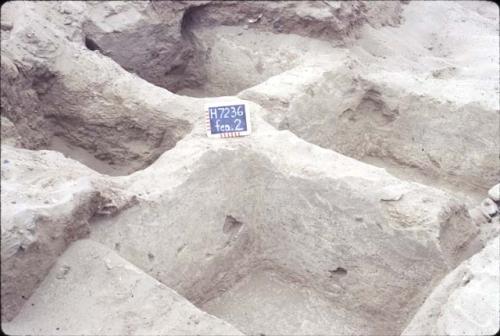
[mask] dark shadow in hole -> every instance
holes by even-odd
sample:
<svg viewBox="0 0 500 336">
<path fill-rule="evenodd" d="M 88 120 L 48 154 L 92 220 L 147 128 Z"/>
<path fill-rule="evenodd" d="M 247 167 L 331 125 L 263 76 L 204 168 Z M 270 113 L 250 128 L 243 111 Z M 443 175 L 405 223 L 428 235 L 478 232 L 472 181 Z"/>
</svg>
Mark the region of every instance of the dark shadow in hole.
<svg viewBox="0 0 500 336">
<path fill-rule="evenodd" d="M 207 6 L 207 4 L 202 4 L 204 5 L 196 6 L 196 5 L 189 8 L 184 12 L 181 21 L 181 35 L 183 38 L 190 39 L 192 36 L 191 29 L 198 23 L 198 19 L 197 19 L 200 15 L 200 14 Z"/>
<path fill-rule="evenodd" d="M 337 268 L 333 270 L 329 270 L 330 276 L 330 277 L 339 276 L 345 276 L 347 274 L 347 270 L 341 267 L 337 267 Z"/>
<path fill-rule="evenodd" d="M 85 46 L 90 50 L 95 51 L 97 50 L 101 52 L 102 54 L 102 51 L 100 47 L 99 47 L 95 41 L 90 38 L 86 36 L 85 39 Z"/>
<path fill-rule="evenodd" d="M 225 220 L 223 228 L 223 233 L 231 233 L 239 231 L 240 228 L 242 227 L 243 223 L 237 220 L 233 217 L 231 215 L 227 215 Z"/>
</svg>

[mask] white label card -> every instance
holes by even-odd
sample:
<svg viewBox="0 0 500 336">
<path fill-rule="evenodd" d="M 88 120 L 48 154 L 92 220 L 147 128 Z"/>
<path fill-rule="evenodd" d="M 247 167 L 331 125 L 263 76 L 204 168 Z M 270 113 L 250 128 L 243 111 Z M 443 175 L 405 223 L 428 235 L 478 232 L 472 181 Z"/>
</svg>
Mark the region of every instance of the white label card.
<svg viewBox="0 0 500 336">
<path fill-rule="evenodd" d="M 225 138 L 230 137 L 238 137 L 248 135 L 251 133 L 251 125 L 248 105 L 243 102 L 233 101 L 228 102 L 214 103 L 205 105 L 206 121 L 206 130 L 209 137 Z"/>
</svg>

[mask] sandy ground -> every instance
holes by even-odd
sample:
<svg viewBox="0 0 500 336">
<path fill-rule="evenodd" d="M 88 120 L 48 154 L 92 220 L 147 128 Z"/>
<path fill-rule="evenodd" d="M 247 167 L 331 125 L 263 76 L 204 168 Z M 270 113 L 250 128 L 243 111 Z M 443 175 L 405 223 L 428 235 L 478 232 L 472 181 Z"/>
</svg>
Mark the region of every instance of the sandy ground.
<svg viewBox="0 0 500 336">
<path fill-rule="evenodd" d="M 298 283 L 283 279 L 277 274 L 272 271 L 258 271 L 241 280 L 232 288 L 219 297 L 204 304 L 202 309 L 229 322 L 245 333 L 253 335 L 266 334 L 281 334 L 293 335 L 316 334 L 340 334 L 344 335 L 363 334 L 372 334 L 371 326 L 364 318 L 357 317 L 350 312 L 339 309 L 337 305 L 327 300 L 320 294 Z"/>
<path fill-rule="evenodd" d="M 498 328 L 499 313 L 492 301 L 478 309 L 484 294 L 497 288 L 499 259 L 492 251 L 498 249 L 499 219 L 499 164 L 499 8 L 488 2 L 326 2 L 99 2 L 91 3 L 62 1 L 57 3 L 15 2 L 2 7 L 2 298 L 2 329 L 13 334 L 179 334 L 236 334 L 269 335 L 340 334 L 344 335 L 409 334 L 489 334 Z M 240 99 L 251 112 L 252 135 L 233 139 L 208 139 L 205 132 L 204 104 Z"/>
</svg>

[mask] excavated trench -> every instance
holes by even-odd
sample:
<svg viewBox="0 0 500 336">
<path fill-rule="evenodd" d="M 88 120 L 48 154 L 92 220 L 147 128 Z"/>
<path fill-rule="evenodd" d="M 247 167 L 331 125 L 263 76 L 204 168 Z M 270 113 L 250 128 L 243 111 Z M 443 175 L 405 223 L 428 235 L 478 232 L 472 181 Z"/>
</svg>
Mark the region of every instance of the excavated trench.
<svg viewBox="0 0 500 336">
<path fill-rule="evenodd" d="M 221 26 L 214 28 L 192 28 L 181 35 L 187 40 L 183 53 L 188 56 L 165 63 L 158 63 L 148 70 L 155 74 L 165 74 L 160 78 L 148 78 L 149 74 L 143 74 L 140 68 L 135 68 L 131 65 L 120 63 L 122 58 L 113 56 L 126 45 L 128 36 L 122 37 L 105 47 L 98 45 L 88 33 L 82 42 L 89 51 L 96 52 L 116 61 L 126 70 L 144 78 L 179 95 L 199 97 L 233 96 L 244 90 L 292 68 L 313 53 L 318 43 L 313 40 L 291 35 L 280 36 L 269 32 L 256 32 L 240 27 Z M 44 125 L 46 136 L 35 148 L 56 150 L 103 174 L 115 176 L 124 175 L 143 169 L 149 165 L 190 131 L 191 126 L 189 121 L 179 120 L 163 120 L 158 124 L 136 121 L 134 117 L 118 120 L 112 123 L 106 120 L 88 121 L 62 116 L 58 110 L 59 98 L 53 98 L 60 92 L 69 92 L 67 88 L 58 84 L 58 77 L 48 71 L 43 71 L 41 76 L 35 76 L 33 83 L 44 82 L 44 90 L 35 89 L 40 101 L 40 108 L 46 116 L 39 122 Z M 126 104 L 127 97 L 122 97 L 117 104 Z M 148 45 L 156 36 L 149 36 Z M 43 79 L 49 75 L 50 80 Z"/>
<path fill-rule="evenodd" d="M 358 69 L 360 64 L 346 56 L 346 50 L 324 40 L 253 29 L 252 24 L 243 26 L 203 25 L 203 6 L 188 9 L 184 14 L 181 25 L 180 57 L 168 57 L 146 71 L 141 67 L 146 61 L 129 64 L 115 56 L 127 43 L 128 34 L 120 37 L 102 52 L 130 71 L 157 85 L 179 95 L 194 97 L 238 96 L 259 103 L 270 111 L 264 118 L 278 128 L 287 130 L 312 143 L 380 167 L 401 178 L 445 189 L 458 196 L 471 206 L 480 202 L 489 185 L 493 185 L 499 172 L 494 158 L 491 154 L 495 147 L 493 143 L 488 145 L 488 152 L 481 153 L 485 139 L 472 139 L 465 147 L 460 137 L 461 131 L 447 128 L 450 122 L 458 122 L 461 114 L 477 123 L 475 115 L 486 115 L 491 112 L 480 106 L 468 106 L 460 108 L 471 112 L 450 114 L 456 107 L 446 103 L 437 102 L 433 99 L 404 92 L 395 102 L 396 92 L 359 77 Z M 463 163 L 461 158 L 469 152 L 476 152 L 484 167 L 482 173 L 470 172 L 470 162 Z M 421 118 L 418 112 L 422 110 L 436 111 L 435 120 Z M 87 35 L 88 49 L 102 49 Z M 326 66 L 318 76 L 318 68 L 327 63 L 334 64 L 340 60 L 342 66 Z M 151 45 L 156 36 L 143 36 L 145 46 Z M 484 133 L 491 133 L 491 139 L 496 138 L 492 127 Z M 283 87 L 285 94 L 274 88 Z M 336 72 L 340 74 L 329 77 L 329 73 Z M 156 74 L 164 74 L 159 80 Z M 260 99 L 263 92 L 265 99 Z"/>
<path fill-rule="evenodd" d="M 260 32 L 237 26 L 225 26 L 207 27 L 198 25 L 190 12 L 200 9 L 196 8 L 185 11 L 181 25 L 181 33 L 176 54 L 170 56 L 171 51 L 164 51 L 151 47 L 162 33 L 161 27 L 155 29 L 155 35 L 142 35 L 141 45 L 134 48 L 148 51 L 138 55 L 125 55 L 124 50 L 136 32 L 109 37 L 100 37 L 99 46 L 95 41 L 90 28 L 85 39 L 85 44 L 89 50 L 96 50 L 113 59 L 125 69 L 138 75 L 154 84 L 180 95 L 199 97 L 233 96 L 245 89 L 258 84 L 273 76 L 292 68 L 299 63 L 304 51 L 297 48 L 297 41 L 291 42 L 294 38 L 287 35 L 281 36 L 268 32 Z M 286 41 L 279 41 L 283 36 Z M 162 56 L 162 52 L 168 55 Z M 294 45 L 290 50 L 290 45 Z"/>
<path fill-rule="evenodd" d="M 384 321 L 375 322 L 367 311 L 355 312 L 345 302 L 339 303 L 324 293 L 321 287 L 309 285 L 308 274 L 301 274 L 275 262 L 268 256 L 251 257 L 265 228 L 258 233 L 245 222 L 227 214 L 220 231 L 229 239 L 222 245 L 236 255 L 215 261 L 211 267 L 205 266 L 206 278 L 195 285 L 198 289 L 191 289 L 169 279 L 168 275 L 151 273 L 177 290 L 204 310 L 231 323 L 247 333 L 260 334 L 264 332 L 294 334 L 313 333 L 336 333 L 340 330 L 347 334 L 374 334 L 391 329 L 396 332 L 404 323 L 407 316 L 398 316 L 394 322 Z M 425 151 L 424 139 L 395 137 L 394 143 L 400 142 L 411 153 L 425 158 L 424 163 L 414 162 L 407 156 L 389 152 L 382 138 L 410 127 L 411 120 L 400 122 L 400 113 L 407 113 L 391 106 L 377 89 L 360 85 L 353 88 L 344 98 L 353 102 L 338 113 L 329 109 L 339 97 L 330 95 L 328 88 L 332 84 L 323 78 L 316 84 L 300 87 L 300 75 L 292 79 L 299 88 L 291 100 L 277 99 L 284 117 L 276 127 L 286 129 L 311 142 L 385 168 L 401 178 L 436 185 L 460 194 L 471 204 L 477 204 L 479 195 L 485 191 L 457 187 L 442 177 L 447 174 Z M 154 72 L 165 73 L 168 84 L 162 86 L 179 95 L 198 97 L 231 96 L 244 92 L 242 97 L 253 100 L 253 96 L 247 91 L 271 78 L 275 86 L 290 84 L 290 77 L 280 75 L 301 67 L 318 50 L 334 59 L 343 55 L 323 41 L 229 26 L 195 27 L 189 22 L 183 26 L 183 35 L 191 44 L 191 52 L 185 63 L 176 65 L 166 72 L 161 67 Z M 349 267 L 338 263 L 327 270 L 327 277 L 340 288 L 354 280 Z M 303 115 L 319 114 L 333 112 L 333 118 L 322 124 L 304 124 Z M 232 265 L 239 271 L 225 270 L 228 278 L 221 279 L 207 269 L 215 269 Z M 176 257 L 181 259 L 189 246 L 185 244 L 176 248 Z M 146 267 L 142 257 L 126 255 L 128 259 Z M 113 242 L 103 239 L 110 245 L 127 246 L 127 241 Z M 436 172 L 427 177 L 428 159 Z M 184 82 L 174 81 L 167 78 L 189 78 Z M 211 260 L 213 252 L 208 252 L 202 259 Z M 418 297 L 418 290 L 409 290 L 414 297 Z M 267 106 L 273 114 L 274 105 Z M 212 285 L 202 284 L 211 279 Z M 272 123 L 274 118 L 268 115 L 268 120 Z M 128 69 L 137 73 L 141 69 Z M 197 73 L 194 81 L 191 73 Z M 326 247 L 322 253 L 330 253 Z M 288 239 L 280 236 L 279 241 Z M 313 70 L 315 65 L 307 64 Z M 420 127 L 427 127 L 424 121 Z"/>
<path fill-rule="evenodd" d="M 244 332 L 254 334 L 374 334 L 399 332 L 408 320 L 408 311 L 390 321 L 389 317 L 375 312 L 388 306 L 391 311 L 397 311 L 399 302 L 421 300 L 422 290 L 406 279 L 389 290 L 381 283 L 401 278 L 395 269 L 376 255 L 367 255 L 362 251 L 350 251 L 349 240 L 365 239 L 368 245 L 371 237 L 357 237 L 354 230 L 343 232 L 343 226 L 352 225 L 362 232 L 367 224 L 381 225 L 370 219 L 372 203 L 362 198 L 355 200 L 362 214 L 351 219 L 345 209 L 351 209 L 353 204 L 329 204 L 330 212 L 324 210 L 323 200 L 336 198 L 330 192 L 339 186 L 324 181 L 315 186 L 316 193 L 308 193 L 310 181 L 285 176 L 264 159 L 250 155 L 224 163 L 226 169 L 236 171 L 235 180 L 256 182 L 240 196 L 237 187 L 226 187 L 225 195 L 237 195 L 229 203 L 217 188 L 226 182 L 221 176 L 205 181 L 189 179 L 159 206 L 144 202 L 113 217 L 96 220 L 93 224 L 91 238 L 110 246 L 127 259 L 190 300 L 203 310 L 231 323 Z M 112 36 L 98 36 L 91 29 L 86 31 L 82 42 L 89 51 L 112 60 L 128 71 L 191 102 L 200 102 L 201 97 L 237 96 L 257 102 L 269 111 L 265 119 L 279 129 L 289 130 L 306 141 L 382 167 L 404 179 L 427 183 L 446 189 L 460 191 L 450 171 L 457 157 L 437 163 L 441 152 L 419 131 L 430 125 L 405 117 L 417 109 L 394 106 L 376 85 L 368 85 L 349 79 L 350 90 L 340 97 L 335 82 L 344 83 L 344 79 L 333 76 L 330 68 L 312 81 L 308 76 L 320 66 L 307 60 L 319 53 L 325 63 L 344 57 L 345 53 L 325 41 L 237 26 L 202 26 L 197 24 L 195 15 L 187 9 L 181 23 L 181 36 L 176 57 L 169 50 L 151 49 L 162 29 L 147 27 L 143 33 L 117 33 Z M 48 88 L 35 88 L 44 116 L 38 123 L 46 126 L 45 137 L 36 148 L 57 150 L 99 172 L 108 175 L 126 175 L 145 169 L 193 130 L 193 119 L 177 117 L 164 118 L 160 105 L 143 106 L 144 101 L 123 102 L 127 97 L 117 97 L 118 108 L 132 111 L 127 118 L 86 120 L 64 116 L 58 105 L 73 106 L 88 103 L 84 99 L 71 103 L 54 97 L 71 91 L 55 75 Z M 225 157 L 217 151 L 204 167 L 198 167 L 192 176 L 211 176 L 210 172 L 219 168 Z M 281 212 L 279 205 L 288 203 L 290 189 L 310 201 L 308 211 L 301 210 L 305 203 L 301 200 L 292 200 L 293 213 Z M 290 88 L 291 96 L 277 94 L 265 102 L 258 93 L 268 91 L 266 85 Z M 124 45 L 142 43 L 146 52 L 140 55 L 127 55 Z M 484 191 L 479 178 L 472 176 L 465 194 Z M 133 113 L 142 108 L 153 110 L 157 118 L 150 120 L 136 118 Z M 147 241 L 154 237 L 168 236 L 169 230 L 181 233 L 167 246 L 161 241 Z M 391 248 L 367 246 L 367 251 L 387 256 L 392 253 Z M 419 274 L 407 271 L 425 285 L 436 279 L 431 276 Z M 199 204 L 199 212 L 206 215 L 186 213 L 183 204 Z M 427 255 L 420 244 L 403 241 L 410 250 Z M 372 290 L 378 291 L 373 302 L 360 303 L 360 296 L 369 299 Z M 362 283 L 366 274 L 382 282 L 376 284 Z M 396 239 L 377 233 L 377 237 L 397 246 Z M 310 271 L 312 260 L 321 264 L 321 271 Z M 419 99 L 409 95 L 402 98 L 410 105 Z M 246 176 L 245 170 L 259 171 L 260 176 Z M 213 210 L 202 203 L 211 197 Z M 433 168 L 431 178 L 426 178 L 426 168 Z M 311 240 L 302 241 L 300 234 L 312 236 Z M 195 242 L 189 239 L 203 235 L 203 239 Z M 446 106 L 439 105 L 440 111 L 446 115 Z M 145 227 L 138 227 L 135 222 L 148 223 Z M 416 126 L 416 133 L 408 133 L 408 129 Z M 246 161 L 258 167 L 245 167 Z M 16 123 L 19 118 L 7 115 Z M 150 251 L 140 251 L 146 245 Z"/>
<path fill-rule="evenodd" d="M 301 39 L 285 36 L 289 43 L 277 44 L 275 34 L 262 32 L 256 34 L 241 27 L 220 27 L 214 31 L 209 28 L 193 28 L 188 15 L 184 16 L 188 17 L 183 21 L 179 55 L 161 58 L 161 50 L 151 49 L 162 30 L 155 26 L 153 35 L 148 31 L 139 35 L 140 41 L 149 52 L 138 55 L 128 54 L 124 51 L 132 39 L 138 39 L 134 32 L 97 40 L 91 33 L 85 33 L 81 44 L 91 52 L 117 62 L 126 70 L 176 94 L 195 97 L 232 96 L 245 89 L 260 83 L 298 64 L 304 52 L 296 48 L 289 49 L 289 44 L 296 45 Z M 27 74 L 27 85 L 31 85 L 39 103 L 34 106 L 42 112 L 31 124 L 35 123 L 38 127 L 28 126 L 23 134 L 27 147 L 35 149 L 49 149 L 61 152 L 102 174 L 116 176 L 127 175 L 147 167 L 163 153 L 170 149 L 192 129 L 191 121 L 179 119 L 168 119 L 161 117 L 155 122 L 148 120 L 138 120 L 137 109 L 144 109 L 140 102 L 129 102 L 130 97 L 117 97 L 114 108 L 110 109 L 107 102 L 104 106 L 88 101 L 80 102 L 51 69 L 35 69 L 34 73 Z M 85 105 L 92 109 L 107 109 L 110 115 L 97 119 L 84 120 L 59 109 L 64 103 L 76 110 L 86 109 Z M 19 125 L 28 121 L 13 112 L 6 111 L 5 115 Z M 123 109 L 130 110 L 128 117 L 112 118 L 113 110 Z M 155 61 L 148 60 L 156 55 L 161 60 Z M 135 63 L 129 64 L 129 59 L 136 59 Z"/>
<path fill-rule="evenodd" d="M 396 276 L 383 262 L 373 260 L 373 265 L 364 265 L 360 251 L 348 252 L 348 243 L 355 237 L 350 234 L 337 235 L 347 223 L 360 228 L 366 225 L 361 217 L 355 220 L 341 210 L 347 205 L 340 202 L 330 211 L 324 208 L 321 200 L 334 198 L 332 182 L 317 183 L 312 193 L 309 188 L 311 181 L 290 178 L 273 169 L 269 161 L 255 154 L 245 153 L 239 157 L 229 156 L 226 150 L 206 154 L 202 164 L 192 172 L 191 177 L 168 196 L 159 205 L 144 203 L 119 214 L 116 218 L 104 218 L 93 224 L 90 238 L 112 247 L 124 257 L 152 276 L 174 289 L 203 310 L 227 321 L 246 334 L 335 334 L 340 330 L 347 334 L 378 334 L 383 330 L 398 330 L 406 317 L 404 313 L 391 321 L 382 314 L 375 317 L 368 313 L 370 308 L 355 308 L 359 303 L 359 293 L 347 288 L 363 281 L 365 271 L 372 276 L 371 267 L 380 267 L 377 284 L 359 285 L 360 292 L 381 291 L 375 295 L 381 301 L 394 300 L 385 296 L 385 283 Z M 247 186 L 239 184 L 226 185 L 225 194 L 232 195 L 230 200 L 216 190 L 226 181 L 223 173 L 206 180 L 198 178 L 221 168 L 220 161 L 224 161 L 224 169 L 232 172 L 231 181 L 254 181 Z M 175 241 L 168 244 L 160 239 L 151 241 L 151 237 L 167 237 L 173 233 L 177 235 Z M 186 203 L 197 204 L 198 211 L 187 213 L 183 210 Z M 407 282 L 409 294 L 418 296 L 418 289 Z M 303 197 L 310 200 L 310 208 L 304 209 Z M 401 301 L 407 295 L 403 289 L 398 295 Z M 289 198 L 290 191 L 303 198 Z M 408 249 L 419 248 L 408 242 Z M 294 211 L 284 210 L 287 203 Z M 139 219 L 146 226 L 136 226 Z M 167 214 L 163 209 L 171 209 Z"/>
<path fill-rule="evenodd" d="M 307 178 L 288 176 L 279 171 L 268 159 L 248 150 L 234 156 L 229 149 L 207 152 L 186 181 L 162 197 L 160 204 L 151 204 L 145 201 L 113 218 L 105 218 L 92 225 L 91 238 L 117 250 L 124 257 L 204 310 L 227 321 L 246 333 L 321 334 L 366 334 L 399 333 L 413 310 L 423 298 L 430 283 L 446 271 L 446 263 L 439 257 L 435 246 L 424 246 L 395 230 L 392 234 L 387 231 L 392 224 L 381 219 L 377 209 L 381 206 L 390 213 L 394 211 L 391 204 L 382 205 L 368 197 L 349 194 L 349 187 L 343 183 L 325 178 L 313 182 Z M 452 227 L 468 226 L 465 215 L 459 209 L 446 215 Z M 403 199 L 434 197 L 423 191 L 405 195 Z M 196 204 L 196 211 L 185 212 L 186 204 Z M 464 251 L 454 251 L 451 258 L 461 259 Z M 418 216 L 412 206 L 410 211 L 399 216 Z M 175 239 L 171 244 L 163 240 L 173 235 Z M 421 208 L 421 216 L 434 217 Z M 442 232 L 442 240 L 448 240 L 447 232 Z M 225 173 L 209 175 L 222 169 Z M 243 181 L 238 183 L 228 183 L 228 175 L 231 181 Z M 225 185 L 224 193 L 220 192 L 220 185 Z M 437 200 L 427 199 L 428 205 Z M 210 175 L 210 179 L 200 178 Z"/>
</svg>

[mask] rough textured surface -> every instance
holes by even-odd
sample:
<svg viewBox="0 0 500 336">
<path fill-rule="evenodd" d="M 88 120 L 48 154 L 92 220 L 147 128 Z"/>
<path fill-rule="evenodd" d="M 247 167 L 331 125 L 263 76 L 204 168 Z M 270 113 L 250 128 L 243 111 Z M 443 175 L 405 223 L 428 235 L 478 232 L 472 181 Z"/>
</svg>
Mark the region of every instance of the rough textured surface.
<svg viewBox="0 0 500 336">
<path fill-rule="evenodd" d="M 340 53 L 337 47 L 334 51 L 322 48 L 315 57 L 282 74 L 240 93 L 240 97 L 258 102 L 270 112 L 265 118 L 279 129 L 288 129 L 308 141 L 366 161 L 371 157 L 383 159 L 377 163 L 385 166 L 387 161 L 419 171 L 421 175 L 433 176 L 450 183 L 484 191 L 498 181 L 500 173 L 498 162 L 498 147 L 500 149 L 498 87 L 498 48 L 485 48 L 484 45 L 498 45 L 498 17 L 487 17 L 472 11 L 470 20 L 463 19 L 471 10 L 460 3 L 425 3 L 413 2 L 405 8 L 406 20 L 398 27 L 385 27 L 376 30 L 368 25 L 361 30 L 361 37 L 349 53 Z M 498 9 L 491 2 L 484 6 L 493 10 Z M 405 47 L 409 41 L 414 48 Z M 450 12 L 443 18 L 442 12 Z M 403 42 L 398 36 L 406 36 Z M 464 33 L 474 31 L 475 35 Z M 395 54 L 395 48 L 402 51 Z"/>
<path fill-rule="evenodd" d="M 220 296 L 202 305 L 203 310 L 223 318 L 249 335 L 275 335 L 279 334 L 288 335 L 360 335 L 377 334 L 373 325 L 367 320 L 355 312 L 341 308 L 329 300 L 325 299 L 322 294 L 302 285 L 297 281 L 292 281 L 288 278 L 283 278 L 283 274 L 268 270 L 252 272 Z M 336 272 L 341 275 L 341 271 Z M 269 316 L 274 316 L 270 320 Z"/>
<path fill-rule="evenodd" d="M 18 2 L 4 4 L 1 14 L 2 228 L 2 324 L 20 333 L 166 334 L 170 333 L 232 334 L 232 327 L 201 312 L 169 289 L 248 334 L 400 334 L 438 283 L 459 264 L 482 249 L 500 230 L 495 190 L 487 192 L 498 180 L 498 10 L 493 4 L 466 2 L 222 2 L 218 1 L 136 2 Z M 243 98 L 251 112 L 253 134 L 243 139 L 212 139 L 205 137 L 204 104 Z M 448 295 L 438 320 L 419 318 L 417 325 L 458 333 L 475 331 L 471 324 L 452 322 L 462 316 L 452 308 L 463 303 L 464 309 L 474 309 L 460 291 Z M 490 252 L 476 254 L 474 264 L 489 263 Z M 58 260 L 71 241 L 86 237 L 92 239 L 79 242 Z M 203 323 L 188 325 L 191 314 L 203 317 Z M 488 309 L 488 317 L 499 313 Z"/>
<path fill-rule="evenodd" d="M 494 335 L 500 328 L 500 322 L 498 308 L 500 304 L 499 286 L 500 280 L 499 247 L 499 238 L 497 237 L 490 242 L 482 251 L 462 263 L 439 283 L 403 332 L 404 335 Z"/>
<path fill-rule="evenodd" d="M 239 139 L 222 142 L 197 135 L 183 141 L 148 168 L 128 177 L 129 191 L 147 197 L 140 205 L 95 225 L 91 237 L 111 247 L 118 245 L 120 254 L 197 304 L 201 304 L 219 295 L 241 278 L 263 267 L 277 270 L 292 281 L 298 281 L 318 290 L 330 300 L 349 303 L 339 306 L 352 311 L 374 316 L 386 330 L 396 330 L 418 304 L 423 288 L 434 279 L 442 276 L 462 258 L 462 250 L 479 230 L 472 224 L 465 208 L 443 192 L 416 184 L 402 182 L 379 169 L 306 143 L 286 132 L 276 132 L 256 117 L 252 122 L 256 129 L 251 138 Z M 225 222 L 229 215 L 242 224 L 224 233 Z M 337 276 L 334 271 L 339 267 L 348 270 L 345 277 Z M 165 246 L 164 241 L 174 234 L 176 244 Z M 386 197 L 395 193 L 399 194 L 395 200 Z M 190 205 L 195 205 L 197 210 L 192 212 Z"/>
<path fill-rule="evenodd" d="M 164 151 L 174 146 L 177 141 L 190 130 L 191 126 L 188 121 L 180 117 L 179 100 L 172 101 L 173 95 L 140 79 L 126 71 L 110 59 L 86 49 L 83 41 L 66 42 L 67 36 L 61 34 L 63 23 L 44 20 L 42 14 L 48 17 L 57 16 L 53 12 L 58 8 L 41 3 L 9 3 L 2 15 L 7 16 L 16 10 L 26 11 L 25 16 L 34 18 L 29 25 L 23 26 L 22 18 L 16 17 L 16 27 L 2 43 L 6 61 L 2 63 L 2 73 L 8 73 L 7 77 L 2 79 L 2 113 L 14 123 L 20 135 L 32 149 L 47 148 L 78 154 L 77 158 L 98 171 L 113 175 L 126 174 L 143 167 L 155 159 Z"/>
<path fill-rule="evenodd" d="M 1 197 L 2 201 L 1 214 L 1 256 L 2 270 L 1 277 L 2 299 L 2 315 L 8 318 L 13 317 L 43 279 L 58 256 L 63 252 L 70 241 L 83 237 L 89 233 L 88 221 L 99 207 L 99 193 L 91 186 L 91 179 L 84 175 L 91 175 L 89 169 L 78 163 L 64 158 L 62 154 L 47 151 L 33 152 L 26 150 L 15 149 L 6 145 L 2 145 L 2 159 L 1 172 L 2 180 Z"/>
<path fill-rule="evenodd" d="M 117 255 L 116 253 L 97 243 L 89 240 L 81 240 L 72 244 L 59 259 L 33 296 L 27 301 L 23 310 L 13 321 L 2 325 L 4 331 L 11 335 L 33 334 L 44 335 L 66 335 L 70 334 L 95 335 L 242 335 L 239 331 L 227 323 L 199 310 L 178 294 Z"/>
<path fill-rule="evenodd" d="M 2 116 L 1 119 L 1 128 L 2 140 L 2 144 L 18 147 L 22 146 L 21 138 L 18 133 L 15 125 L 8 119 Z"/>
<path fill-rule="evenodd" d="M 2 203 L 1 212 L 2 246 L 1 253 L 2 271 L 1 275 L 2 293 L 2 312 L 8 318 L 12 318 L 45 276 L 56 259 L 71 241 L 87 236 L 90 231 L 89 222 L 93 218 L 112 215 L 134 203 L 134 197 L 114 188 L 112 181 L 103 181 L 99 175 L 76 161 L 66 158 L 62 154 L 51 151 L 31 151 L 23 149 L 16 149 L 7 145 L 2 145 L 2 159 L 1 172 L 2 184 L 1 193 Z"/>
<path fill-rule="evenodd" d="M 201 55 L 196 53 L 196 46 L 192 40 L 188 38 L 183 23 L 190 7 L 203 6 L 205 2 L 136 2 L 108 1 L 98 2 L 89 8 L 83 27 L 87 47 L 110 57 L 127 70 L 135 73 L 152 83 L 175 91 L 187 86 L 197 85 L 204 78 L 201 65 Z"/>
<path fill-rule="evenodd" d="M 270 52 L 277 46 L 273 43 L 270 48 L 263 44 L 256 50 L 254 45 L 241 48 L 232 41 L 219 40 L 220 34 L 200 36 L 196 33 L 207 27 L 236 27 L 257 30 L 272 35 L 290 33 L 311 37 L 319 37 L 339 44 L 353 36 L 364 23 L 398 22 L 402 6 L 397 2 L 369 5 L 359 1 L 349 2 L 238 1 L 159 2 L 155 3 L 141 2 L 130 4 L 117 1 L 99 3 L 92 7 L 83 26 L 88 46 L 110 57 L 126 69 L 155 84 L 176 92 L 204 91 L 206 95 L 221 95 L 222 91 L 235 94 L 245 87 L 252 86 L 292 65 L 282 58 L 283 64 L 272 64 L 273 55 L 265 55 L 255 58 L 250 55 L 266 49 Z M 244 67 L 253 68 L 253 64 L 257 66 L 255 75 L 249 72 L 239 78 L 231 78 L 234 70 L 240 71 Z M 243 79 L 246 85 L 232 82 Z M 245 36 L 256 36 L 252 33 Z M 271 36 L 271 41 L 277 40 Z"/>
</svg>

